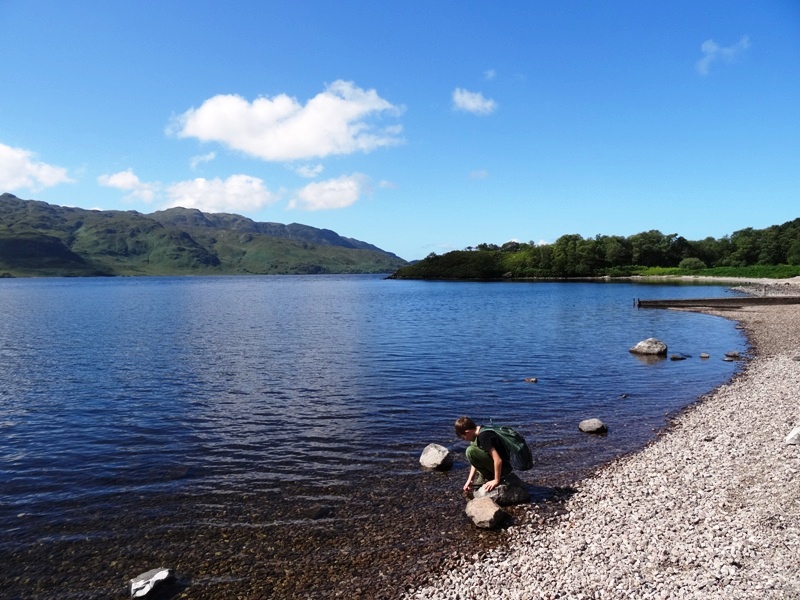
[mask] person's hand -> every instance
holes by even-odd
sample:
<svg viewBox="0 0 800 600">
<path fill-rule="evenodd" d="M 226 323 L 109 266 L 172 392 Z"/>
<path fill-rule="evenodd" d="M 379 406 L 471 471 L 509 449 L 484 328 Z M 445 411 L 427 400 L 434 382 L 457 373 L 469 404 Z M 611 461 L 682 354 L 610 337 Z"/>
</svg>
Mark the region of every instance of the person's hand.
<svg viewBox="0 0 800 600">
<path fill-rule="evenodd" d="M 491 491 L 500 484 L 500 480 L 494 480 L 487 482 L 483 487 L 484 491 L 489 492 Z"/>
<path fill-rule="evenodd" d="M 463 487 L 463 491 L 470 491 L 472 482 L 471 480 L 467 480 Z"/>
</svg>

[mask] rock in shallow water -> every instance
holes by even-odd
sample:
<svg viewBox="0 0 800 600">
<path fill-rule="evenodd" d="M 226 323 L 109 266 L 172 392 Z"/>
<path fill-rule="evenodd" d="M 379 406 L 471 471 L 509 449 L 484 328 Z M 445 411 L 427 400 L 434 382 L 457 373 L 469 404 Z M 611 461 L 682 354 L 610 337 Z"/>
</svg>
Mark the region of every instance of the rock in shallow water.
<svg viewBox="0 0 800 600">
<path fill-rule="evenodd" d="M 467 503 L 466 510 L 467 515 L 477 527 L 488 529 L 495 527 L 503 522 L 509 516 L 495 501 L 488 497 L 473 498 Z"/>
<path fill-rule="evenodd" d="M 131 590 L 131 597 L 138 598 L 144 597 L 162 582 L 166 582 L 172 580 L 174 575 L 171 569 L 161 567 L 145 572 L 130 580 Z"/>
<path fill-rule="evenodd" d="M 599 434 L 605 433 L 608 431 L 608 427 L 598 418 L 592 418 L 584 420 L 579 423 L 579 430 L 586 433 Z"/>
<path fill-rule="evenodd" d="M 529 493 L 522 485 L 521 480 L 518 485 L 511 483 L 502 483 L 491 491 L 487 492 L 481 487 L 474 492 L 474 498 L 480 498 L 487 497 L 493 499 L 499 506 L 506 506 L 525 503 L 529 502 L 531 498 Z"/>
<path fill-rule="evenodd" d="M 453 456 L 446 447 L 432 443 L 425 447 L 419 459 L 421 465 L 426 468 L 441 470 L 447 470 L 453 465 Z"/>
<path fill-rule="evenodd" d="M 629 349 L 629 352 L 636 354 L 647 355 L 666 355 L 668 350 L 666 344 L 656 338 L 647 338 Z"/>
</svg>

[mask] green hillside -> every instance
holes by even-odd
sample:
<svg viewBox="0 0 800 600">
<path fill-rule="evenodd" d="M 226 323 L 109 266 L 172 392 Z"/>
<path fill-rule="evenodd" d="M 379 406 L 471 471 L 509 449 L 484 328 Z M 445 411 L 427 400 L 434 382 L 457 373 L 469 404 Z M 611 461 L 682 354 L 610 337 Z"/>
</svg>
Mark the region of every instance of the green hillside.
<svg viewBox="0 0 800 600">
<path fill-rule="evenodd" d="M 65 276 L 265 274 L 352 273 L 389 273 L 406 264 L 405 260 L 365 242 L 343 237 L 332 231 L 296 224 L 260 223 L 235 214 L 207 214 L 195 209 L 175 208 L 146 215 L 133 211 L 99 211 L 57 206 L 38 201 L 20 199 L 9 193 L 0 196 L 0 276 Z"/>
</svg>

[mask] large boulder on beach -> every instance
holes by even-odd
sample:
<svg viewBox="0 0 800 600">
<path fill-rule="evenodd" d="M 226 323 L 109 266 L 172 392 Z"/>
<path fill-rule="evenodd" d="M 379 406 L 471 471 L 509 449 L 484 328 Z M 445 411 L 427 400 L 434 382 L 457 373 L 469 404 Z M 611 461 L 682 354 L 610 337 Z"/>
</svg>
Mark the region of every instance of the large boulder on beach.
<svg viewBox="0 0 800 600">
<path fill-rule="evenodd" d="M 486 491 L 480 486 L 474 493 L 474 498 L 480 498 L 487 497 L 492 499 L 500 506 L 506 506 L 525 503 L 529 502 L 531 498 L 529 493 L 525 488 L 523 482 L 513 473 L 503 479 L 502 483 L 490 491 Z"/>
<path fill-rule="evenodd" d="M 422 466 L 429 469 L 442 470 L 448 470 L 452 465 L 454 460 L 451 452 L 446 447 L 432 443 L 424 448 L 419 460 Z"/>
<path fill-rule="evenodd" d="M 636 354 L 651 356 L 659 356 L 666 355 L 668 350 L 666 344 L 656 338 L 648 338 L 641 341 L 629 349 L 629 352 Z"/>
<path fill-rule="evenodd" d="M 603 434 L 607 432 L 608 428 L 600 419 L 596 418 L 592 418 L 590 419 L 585 419 L 579 423 L 579 430 L 585 433 L 598 434 Z"/>
<path fill-rule="evenodd" d="M 495 527 L 502 523 L 509 515 L 492 499 L 488 497 L 473 498 L 467 503 L 466 510 L 467 515 L 478 528 L 490 529 Z"/>
</svg>

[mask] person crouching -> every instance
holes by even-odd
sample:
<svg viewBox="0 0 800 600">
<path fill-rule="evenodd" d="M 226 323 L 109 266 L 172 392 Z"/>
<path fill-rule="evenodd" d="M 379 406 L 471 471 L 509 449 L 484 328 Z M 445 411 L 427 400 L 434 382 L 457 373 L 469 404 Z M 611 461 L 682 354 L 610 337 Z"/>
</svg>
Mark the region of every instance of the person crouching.
<svg viewBox="0 0 800 600">
<path fill-rule="evenodd" d="M 473 420 L 463 415 L 455 421 L 455 432 L 458 437 L 471 443 L 466 450 L 466 458 L 471 466 L 468 478 L 463 487 L 464 491 L 469 491 L 477 474 L 481 476 L 483 482 L 483 489 L 488 492 L 500 485 L 503 478 L 510 474 L 512 470 L 507 449 L 496 433 L 489 429 L 482 431 L 482 427 L 475 424 Z"/>
</svg>

